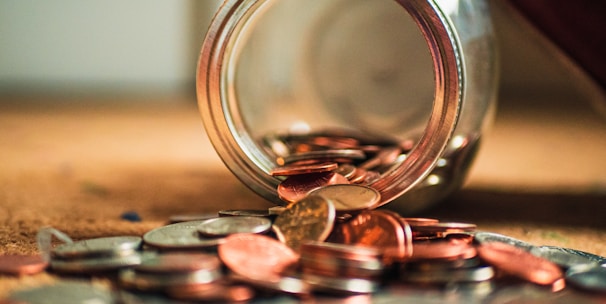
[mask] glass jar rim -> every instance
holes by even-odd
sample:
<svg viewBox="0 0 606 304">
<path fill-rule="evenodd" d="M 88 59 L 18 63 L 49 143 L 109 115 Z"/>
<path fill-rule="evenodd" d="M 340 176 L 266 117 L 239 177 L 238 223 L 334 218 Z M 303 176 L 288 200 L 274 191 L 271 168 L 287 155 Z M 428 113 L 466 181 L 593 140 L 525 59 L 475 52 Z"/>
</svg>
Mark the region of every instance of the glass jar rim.
<svg viewBox="0 0 606 304">
<path fill-rule="evenodd" d="M 246 21 L 272 0 L 226 0 L 215 15 L 203 44 L 198 62 L 196 87 L 199 107 L 207 133 L 216 151 L 230 170 L 247 186 L 265 198 L 279 205 L 284 204 L 278 197 L 276 190 L 280 180 L 268 173 L 271 168 L 271 160 L 256 148 L 254 141 L 247 135 L 242 123 L 242 119 L 234 106 L 233 94 L 229 92 L 230 88 L 229 63 L 234 51 L 234 41 Z M 418 142 L 401 162 L 393 166 L 371 185 L 381 193 L 382 205 L 390 202 L 411 189 L 429 174 L 444 151 L 456 127 L 463 97 L 464 73 L 459 43 L 454 26 L 450 22 L 438 1 L 432 0 L 397 0 L 417 24 L 426 41 L 433 62 L 435 89 L 433 107 L 424 132 Z"/>
</svg>

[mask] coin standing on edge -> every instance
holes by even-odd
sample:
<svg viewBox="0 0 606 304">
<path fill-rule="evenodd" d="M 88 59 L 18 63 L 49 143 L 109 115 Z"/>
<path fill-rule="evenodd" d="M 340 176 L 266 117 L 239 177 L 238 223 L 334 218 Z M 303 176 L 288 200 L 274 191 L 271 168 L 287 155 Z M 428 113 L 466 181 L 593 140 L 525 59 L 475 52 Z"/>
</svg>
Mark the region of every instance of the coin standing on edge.
<svg viewBox="0 0 606 304">
<path fill-rule="evenodd" d="M 335 207 L 331 201 L 321 196 L 315 195 L 310 195 L 299 201 L 288 206 L 275 220 L 273 224 L 273 229 L 278 239 L 284 243 L 297 252 L 303 241 L 323 241 L 328 237 L 332 230 L 336 216 Z"/>
</svg>

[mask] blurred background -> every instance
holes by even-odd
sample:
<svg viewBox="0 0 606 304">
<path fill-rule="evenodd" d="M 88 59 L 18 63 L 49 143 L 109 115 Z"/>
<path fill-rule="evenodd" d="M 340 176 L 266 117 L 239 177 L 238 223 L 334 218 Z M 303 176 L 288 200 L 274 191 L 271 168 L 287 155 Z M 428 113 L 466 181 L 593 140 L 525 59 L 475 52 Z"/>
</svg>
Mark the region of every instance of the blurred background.
<svg viewBox="0 0 606 304">
<path fill-rule="evenodd" d="M 48 2 L 29 0 L 2 0 L 0 4 L 0 94 L 62 94 L 85 93 L 171 94 L 185 92 L 193 94 L 196 60 L 206 28 L 220 1 L 216 0 L 134 0 L 126 2 L 117 0 L 95 1 L 59 0 Z M 594 93 L 570 68 L 565 60 L 533 35 L 505 1 L 492 1 L 495 25 L 501 50 L 501 94 L 563 95 L 574 96 L 576 100 L 595 98 Z"/>
<path fill-rule="evenodd" d="M 165 103 L 195 104 L 195 73 L 197 57 L 207 26 L 221 1 L 217 0 L 112 0 L 96 1 L 66 0 L 45 1 L 23 0 L 2 0 L 0 4 L 0 106 L 31 101 L 53 105 L 65 100 L 82 105 L 114 100 L 133 103 L 161 101 Z M 566 56 L 528 24 L 507 1 L 491 1 L 499 49 L 501 71 L 498 107 L 494 127 L 472 173 L 472 183 L 477 186 L 509 183 L 520 189 L 531 188 L 534 192 L 546 183 L 545 190 L 606 193 L 606 161 L 602 154 L 606 147 L 606 114 L 603 89 Z M 594 21 L 579 18 L 579 25 Z M 200 125 L 192 131 L 204 134 Z"/>
</svg>

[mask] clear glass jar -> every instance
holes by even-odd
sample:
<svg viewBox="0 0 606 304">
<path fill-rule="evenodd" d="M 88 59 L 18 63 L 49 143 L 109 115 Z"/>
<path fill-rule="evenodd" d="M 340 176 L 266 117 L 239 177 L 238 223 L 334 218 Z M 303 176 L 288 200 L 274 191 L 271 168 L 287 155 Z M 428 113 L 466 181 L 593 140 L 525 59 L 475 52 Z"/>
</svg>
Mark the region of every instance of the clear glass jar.
<svg viewBox="0 0 606 304">
<path fill-rule="evenodd" d="M 478 0 L 226 0 L 214 17 L 202 47 L 197 73 L 197 90 L 199 106 L 207 133 L 217 152 L 232 172 L 245 184 L 260 195 L 277 204 L 283 205 L 275 190 L 283 178 L 270 176 L 270 171 L 277 166 L 276 155 L 265 147 L 262 139 L 269 134 L 299 134 L 329 129 L 356 130 L 368 138 L 385 139 L 413 143 L 412 148 L 380 172 L 380 177 L 369 185 L 380 192 L 383 204 L 404 214 L 411 214 L 443 198 L 461 186 L 478 146 L 482 132 L 491 115 L 496 94 L 496 55 L 488 3 Z"/>
</svg>

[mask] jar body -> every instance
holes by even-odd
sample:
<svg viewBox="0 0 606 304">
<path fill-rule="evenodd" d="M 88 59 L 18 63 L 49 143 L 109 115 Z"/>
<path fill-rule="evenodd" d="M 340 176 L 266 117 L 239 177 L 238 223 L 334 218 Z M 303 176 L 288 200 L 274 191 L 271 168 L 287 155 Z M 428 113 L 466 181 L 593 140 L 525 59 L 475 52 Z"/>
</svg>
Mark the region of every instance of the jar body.
<svg viewBox="0 0 606 304">
<path fill-rule="evenodd" d="M 412 1 L 322 0 L 226 0 L 216 16 L 203 45 L 199 62 L 197 85 L 199 106 L 207 132 L 217 151 L 231 171 L 255 192 L 278 204 L 283 203 L 275 192 L 281 178 L 272 177 L 269 172 L 277 166 L 276 156 L 262 144 L 262 139 L 269 134 L 301 134 L 330 129 L 354 130 L 373 138 L 387 138 L 414 142 L 414 147 L 381 173 L 381 177 L 370 185 L 380 191 L 386 205 L 404 213 L 413 213 L 441 199 L 460 187 L 478 146 L 482 131 L 491 114 L 496 93 L 496 69 L 493 36 L 487 3 L 475 0 L 416 0 Z"/>
</svg>

